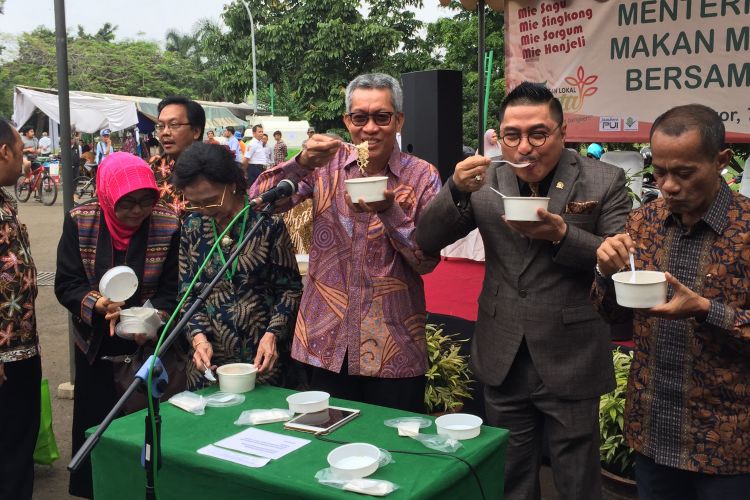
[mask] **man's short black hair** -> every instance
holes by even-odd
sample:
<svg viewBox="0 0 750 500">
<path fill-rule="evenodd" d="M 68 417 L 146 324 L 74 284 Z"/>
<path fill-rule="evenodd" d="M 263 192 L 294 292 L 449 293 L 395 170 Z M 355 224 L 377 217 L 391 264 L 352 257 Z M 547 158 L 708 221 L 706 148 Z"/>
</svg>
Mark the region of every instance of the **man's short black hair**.
<svg viewBox="0 0 750 500">
<path fill-rule="evenodd" d="M 563 121 L 563 110 L 560 102 L 547 87 L 541 84 L 525 81 L 516 87 L 506 96 L 501 105 L 499 112 L 499 123 L 502 123 L 505 111 L 507 107 L 517 105 L 534 105 L 549 104 L 551 118 L 560 126 Z"/>
<path fill-rule="evenodd" d="M 253 133 L 257 131 L 259 128 L 263 128 L 263 125 L 261 124 L 257 124 L 252 127 L 252 131 Z"/>
<path fill-rule="evenodd" d="M 282 136 L 282 132 L 278 130 L 274 132 L 273 131 L 273 136 L 280 135 L 278 136 Z"/>
<path fill-rule="evenodd" d="M 193 142 L 180 156 L 176 163 L 171 177 L 173 185 L 181 190 L 190 185 L 201 177 L 211 182 L 228 185 L 233 183 L 238 190 L 244 191 L 248 188 L 246 176 L 241 167 L 235 160 L 234 154 L 228 149 L 222 145 L 199 142 Z"/>
<path fill-rule="evenodd" d="M 206 121 L 205 111 L 200 104 L 184 96 L 168 96 L 160 101 L 157 107 L 159 115 L 165 106 L 176 104 L 184 106 L 186 108 L 188 120 L 192 127 L 200 130 L 200 135 L 198 136 L 203 138 Z"/>
<path fill-rule="evenodd" d="M 224 128 L 231 133 L 233 136 L 235 132 L 235 128 L 232 126 L 228 126 Z"/>
<path fill-rule="evenodd" d="M 650 132 L 650 141 L 653 137 L 654 133 L 658 131 L 670 137 L 677 137 L 690 130 L 697 130 L 701 138 L 701 149 L 708 159 L 713 159 L 721 150 L 725 149 L 725 127 L 718 113 L 710 107 L 699 104 L 689 104 L 672 108 L 661 115 L 655 121 Z"/>
<path fill-rule="evenodd" d="M 7 120 L 3 118 L 0 118 L 0 146 L 5 145 L 11 146 L 15 144 L 16 138 L 15 129 L 11 123 Z"/>
</svg>

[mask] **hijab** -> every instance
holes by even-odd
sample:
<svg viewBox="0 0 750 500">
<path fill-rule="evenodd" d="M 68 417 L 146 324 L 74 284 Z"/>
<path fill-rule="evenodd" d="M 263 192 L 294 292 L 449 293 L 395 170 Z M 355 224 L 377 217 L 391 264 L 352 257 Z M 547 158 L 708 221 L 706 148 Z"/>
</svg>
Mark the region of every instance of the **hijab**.
<svg viewBox="0 0 750 500">
<path fill-rule="evenodd" d="M 115 205 L 123 197 L 135 191 L 142 189 L 153 189 L 158 195 L 158 190 L 152 170 L 144 160 L 132 154 L 124 152 L 109 154 L 98 167 L 96 180 L 97 192 L 100 206 L 115 249 L 119 251 L 126 250 L 133 235 L 140 227 L 130 227 L 122 223 L 117 217 L 115 211 Z"/>
<path fill-rule="evenodd" d="M 492 157 L 501 156 L 501 150 L 499 144 L 499 142 L 495 144 L 491 144 L 490 140 L 495 131 L 494 129 L 488 129 L 484 135 L 484 150 L 483 155 L 486 157 Z"/>
</svg>

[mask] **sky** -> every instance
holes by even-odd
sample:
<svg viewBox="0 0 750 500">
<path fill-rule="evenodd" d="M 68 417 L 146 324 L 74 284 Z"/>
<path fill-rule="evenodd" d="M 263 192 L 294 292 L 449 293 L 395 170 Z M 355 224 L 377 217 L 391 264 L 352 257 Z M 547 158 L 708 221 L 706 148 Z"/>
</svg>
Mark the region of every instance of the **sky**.
<svg viewBox="0 0 750 500">
<path fill-rule="evenodd" d="M 95 33 L 106 21 L 118 26 L 116 36 L 118 40 L 133 38 L 153 40 L 163 43 L 166 31 L 170 29 L 176 29 L 182 32 L 190 32 L 195 22 L 206 17 L 218 21 L 224 5 L 231 2 L 221 0 L 65 0 L 66 22 L 69 29 L 81 24 L 88 33 Z M 17 35 L 21 33 L 31 31 L 39 25 L 45 25 L 54 31 L 54 0 L 5 0 L 5 14 L 0 16 L 0 34 L 8 34 Z M 446 17 L 456 13 L 439 5 L 438 0 L 424 0 L 424 6 L 418 11 L 417 16 L 422 21 L 430 22 L 440 17 Z"/>
</svg>

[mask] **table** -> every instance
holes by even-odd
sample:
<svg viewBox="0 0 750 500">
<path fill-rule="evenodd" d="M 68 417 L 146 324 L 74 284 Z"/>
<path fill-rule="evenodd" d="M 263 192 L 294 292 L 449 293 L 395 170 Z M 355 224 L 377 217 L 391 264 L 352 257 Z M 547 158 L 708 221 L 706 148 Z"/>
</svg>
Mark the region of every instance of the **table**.
<svg viewBox="0 0 750 500">
<path fill-rule="evenodd" d="M 206 408 L 206 415 L 196 416 L 165 403 L 161 406 L 163 465 L 159 472 L 158 491 L 162 499 L 208 498 L 293 499 L 366 498 L 360 495 L 321 485 L 314 478 L 316 472 L 328 466 L 325 456 L 338 445 L 320 440 L 310 434 L 283 430 L 283 423 L 260 425 L 260 429 L 311 439 L 306 446 L 261 468 L 251 468 L 198 454 L 195 450 L 246 429 L 232 424 L 243 410 L 255 408 L 287 408 L 285 398 L 294 391 L 259 385 L 254 391 L 247 393 L 244 404 L 227 408 Z M 109 499 L 126 499 L 143 498 L 145 489 L 145 470 L 139 465 L 144 428 L 145 410 L 115 420 L 94 449 L 92 457 L 95 497 Z M 445 454 L 425 456 L 393 453 L 395 462 L 378 470 L 371 478 L 390 480 L 400 487 L 388 499 L 481 498 L 478 484 L 466 465 Z M 395 429 L 384 426 L 383 421 L 389 418 L 414 415 L 403 411 L 332 398 L 331 405 L 362 409 L 361 415 L 326 437 L 347 442 L 367 442 L 385 449 L 423 453 L 432 452 L 414 439 L 398 437 Z M 509 431 L 485 426 L 479 437 L 464 442 L 455 455 L 471 463 L 479 478 L 487 499 L 502 499 L 505 452 Z M 433 426 L 422 430 L 426 434 L 434 434 L 437 429 Z"/>
</svg>

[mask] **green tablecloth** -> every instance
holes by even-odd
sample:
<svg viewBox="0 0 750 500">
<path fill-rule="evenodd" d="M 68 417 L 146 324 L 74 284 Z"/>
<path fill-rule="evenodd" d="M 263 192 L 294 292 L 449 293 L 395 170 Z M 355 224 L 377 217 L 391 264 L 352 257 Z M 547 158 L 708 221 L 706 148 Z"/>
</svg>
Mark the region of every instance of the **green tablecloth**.
<svg viewBox="0 0 750 500">
<path fill-rule="evenodd" d="M 159 472 L 158 491 L 162 499 L 210 499 L 223 498 L 282 499 L 365 498 L 356 494 L 318 484 L 314 477 L 317 471 L 328 466 L 325 456 L 339 444 L 322 441 L 309 434 L 283 430 L 283 423 L 263 425 L 257 428 L 310 439 L 311 443 L 261 468 L 250 468 L 196 453 L 197 449 L 239 432 L 245 428 L 232 424 L 243 410 L 255 408 L 287 408 L 285 398 L 293 391 L 267 386 L 261 386 L 246 394 L 246 400 L 242 405 L 226 408 L 206 408 L 206 415 L 196 416 L 166 403 L 162 404 L 162 467 Z M 145 410 L 116 420 L 104 434 L 94 450 L 92 458 L 95 496 L 100 499 L 127 499 L 144 498 L 145 470 L 139 465 L 143 439 Z M 481 498 L 478 483 L 465 464 L 449 456 L 422 456 L 393 452 L 395 462 L 380 469 L 370 477 L 392 481 L 400 487 L 388 499 Z M 331 405 L 362 409 L 361 415 L 330 434 L 327 438 L 347 442 L 366 442 L 391 451 L 400 450 L 416 453 L 432 452 L 414 439 L 398 437 L 396 430 L 382 425 L 385 419 L 414 414 L 397 410 L 332 398 Z M 484 426 L 479 437 L 465 441 L 455 455 L 471 463 L 478 476 L 487 499 L 502 499 L 504 461 L 508 430 Z M 426 434 L 435 434 L 435 425 L 421 431 Z"/>
</svg>

